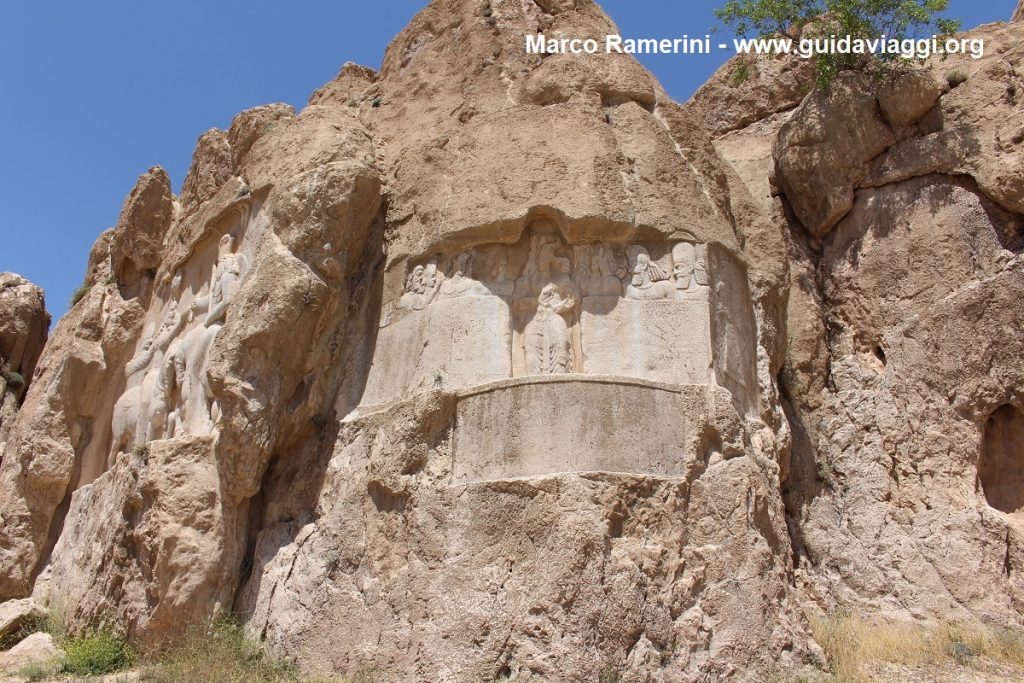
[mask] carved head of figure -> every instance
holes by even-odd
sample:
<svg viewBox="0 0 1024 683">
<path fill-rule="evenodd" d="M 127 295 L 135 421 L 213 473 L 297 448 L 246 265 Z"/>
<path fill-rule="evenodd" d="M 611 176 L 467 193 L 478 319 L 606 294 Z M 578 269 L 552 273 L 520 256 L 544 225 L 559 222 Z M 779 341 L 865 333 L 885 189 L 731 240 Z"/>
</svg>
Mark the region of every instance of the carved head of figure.
<svg viewBox="0 0 1024 683">
<path fill-rule="evenodd" d="M 423 276 L 424 268 L 421 264 L 414 267 L 414 268 L 407 281 L 406 290 L 412 293 L 421 293 L 424 291 L 423 282 Z"/>
<path fill-rule="evenodd" d="M 538 311 L 544 311 L 557 312 L 561 304 L 561 297 L 555 284 L 547 284 L 542 289 L 538 299 Z"/>
<path fill-rule="evenodd" d="M 694 245 L 686 242 L 681 242 L 674 246 L 672 250 L 673 268 L 673 273 L 675 277 L 675 284 L 677 289 L 685 290 L 689 288 L 694 269 L 695 257 L 696 252 Z"/>
<path fill-rule="evenodd" d="M 639 289 L 645 289 L 651 287 L 655 282 L 666 279 L 667 275 L 657 263 L 651 260 L 649 253 L 643 246 L 635 245 L 627 249 L 631 267 L 630 271 L 632 275 L 631 285 Z"/>
<path fill-rule="evenodd" d="M 619 268 L 615 261 L 614 255 L 612 251 L 600 244 L 597 248 L 596 260 L 597 258 L 597 270 L 601 276 L 614 276 Z"/>
<path fill-rule="evenodd" d="M 472 277 L 471 272 L 472 260 L 471 253 L 467 251 L 459 254 L 456 257 L 453 264 L 453 277 Z"/>
<path fill-rule="evenodd" d="M 423 291 L 434 288 L 437 283 L 437 278 L 438 274 L 437 265 L 434 263 L 430 263 L 423 269 L 422 283 Z"/>
<path fill-rule="evenodd" d="M 235 244 L 235 237 L 230 233 L 226 233 L 219 239 L 218 250 L 218 260 L 220 260 L 224 257 L 233 253 Z"/>
<path fill-rule="evenodd" d="M 553 260 L 553 274 L 556 276 L 568 276 L 571 271 L 571 263 L 569 259 L 564 257 L 556 257 Z"/>
</svg>

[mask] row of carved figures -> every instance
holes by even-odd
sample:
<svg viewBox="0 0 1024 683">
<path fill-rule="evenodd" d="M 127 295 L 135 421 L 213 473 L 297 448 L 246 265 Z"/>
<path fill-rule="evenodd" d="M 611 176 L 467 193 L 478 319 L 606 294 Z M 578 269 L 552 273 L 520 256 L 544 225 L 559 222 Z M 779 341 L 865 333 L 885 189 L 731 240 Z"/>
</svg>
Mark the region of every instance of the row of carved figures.
<svg viewBox="0 0 1024 683">
<path fill-rule="evenodd" d="M 469 295 L 494 295 L 513 299 L 514 314 L 525 316 L 522 340 L 526 374 L 558 374 L 572 372 L 574 367 L 571 328 L 583 297 L 619 297 L 636 301 L 683 300 L 696 296 L 709 285 L 705 245 L 679 241 L 670 248 L 671 265 L 667 267 L 653 257 L 645 246 L 633 244 L 618 252 L 608 245 L 600 243 L 577 245 L 572 248 L 573 259 L 561 254 L 569 251 L 555 234 L 534 232 L 530 239 L 528 253 L 520 274 L 514 279 L 508 276 L 508 251 L 483 252 L 484 268 L 479 280 L 474 278 L 473 267 L 474 251 L 461 252 L 453 260 L 450 277 L 445 277 L 434 261 L 413 267 L 406 280 L 404 291 L 397 303 L 397 309 L 421 310 L 432 302 Z"/>
<path fill-rule="evenodd" d="M 559 240 L 554 235 L 536 234 L 531 237 L 529 256 L 522 274 L 514 280 L 507 275 L 507 259 L 500 260 L 495 267 L 493 258 L 486 266 L 488 272 L 475 279 L 473 269 L 474 252 L 462 252 L 454 258 L 450 276 L 446 276 L 434 261 L 414 266 L 407 276 L 403 292 L 396 305 L 398 309 L 421 310 L 433 301 L 472 295 L 493 295 L 517 298 L 537 298 L 546 284 L 557 282 L 563 291 L 573 291 L 578 296 L 619 296 L 634 300 L 653 300 L 682 298 L 709 284 L 705 245 L 679 241 L 671 249 L 671 271 L 653 258 L 643 245 L 629 245 L 624 251 L 626 266 L 620 265 L 621 259 L 609 246 L 602 244 L 578 245 L 575 249 L 577 264 L 574 272 L 569 258 L 557 255 Z"/>
<path fill-rule="evenodd" d="M 207 372 L 210 346 L 225 322 L 225 316 L 247 267 L 246 257 L 235 252 L 236 240 L 231 234 L 226 234 L 219 240 L 217 261 L 210 280 L 202 285 L 198 295 L 186 310 L 179 311 L 177 302 L 172 302 L 159 327 L 154 330 L 152 323 L 145 331 L 138 351 L 126 367 L 126 389 L 115 404 L 111 423 L 113 440 L 111 458 L 135 445 L 178 435 L 211 433 L 218 416 L 218 409 L 212 395 Z M 176 294 L 181 292 L 182 277 L 180 271 L 172 278 L 171 289 Z"/>
</svg>

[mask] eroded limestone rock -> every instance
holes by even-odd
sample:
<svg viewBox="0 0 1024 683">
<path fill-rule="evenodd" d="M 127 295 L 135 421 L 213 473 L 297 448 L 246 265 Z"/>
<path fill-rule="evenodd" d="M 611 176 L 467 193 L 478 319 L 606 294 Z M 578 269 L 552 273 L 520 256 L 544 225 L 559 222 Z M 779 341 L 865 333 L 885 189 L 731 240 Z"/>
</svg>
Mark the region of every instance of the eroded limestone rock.
<svg viewBox="0 0 1024 683">
<path fill-rule="evenodd" d="M 250 630 L 312 673 L 438 681 L 527 677 L 672 681 L 779 676 L 814 653 L 803 612 L 842 607 L 907 618 L 1020 623 L 1019 453 L 1024 229 L 1018 202 L 1014 104 L 1020 25 L 983 26 L 999 53 L 971 66 L 968 81 L 946 91 L 933 68 L 881 90 L 856 74 L 841 77 L 833 91 L 803 97 L 804 69 L 783 60 L 766 63 L 747 85 L 728 83 L 735 61 L 688 105 L 674 104 L 636 61 L 623 55 L 542 57 L 521 51 L 524 31 L 603 35 L 615 27 L 592 2 L 435 0 L 391 44 L 379 73 L 349 64 L 298 113 L 283 105 L 255 108 L 200 139 L 180 202 L 155 170 L 141 179 L 116 228 L 100 237 L 89 258 L 86 295 L 57 326 L 0 463 L 0 594 L 62 607 L 72 631 L 107 622 L 147 645 L 229 611 L 247 616 Z M 138 251 L 137 281 L 114 273 Z M 734 103 L 708 117 L 711 102 Z"/>
<path fill-rule="evenodd" d="M 62 651 L 57 648 L 50 633 L 33 633 L 0 656 L 0 671 L 10 675 L 14 675 L 31 666 L 38 667 L 53 666 L 55 672 L 57 662 L 62 655 Z"/>
<path fill-rule="evenodd" d="M 867 163 L 896 142 L 895 134 L 882 118 L 877 101 L 874 96 L 870 76 L 848 72 L 839 75 L 829 91 L 816 91 L 806 98 L 799 108 L 781 128 L 773 147 L 775 163 L 775 183 L 786 196 L 799 220 L 814 236 L 823 237 L 851 209 L 855 189 L 865 174 Z"/>
<path fill-rule="evenodd" d="M 47 339 L 50 317 L 45 308 L 45 299 L 43 291 L 15 273 L 0 273 L 0 457 L 17 412 L 33 378 L 37 362 Z"/>
<path fill-rule="evenodd" d="M 47 615 L 47 610 L 30 598 L 11 600 L 0 603 L 0 642 L 9 644 L 12 638 L 17 636 L 22 632 L 40 623 Z"/>
</svg>

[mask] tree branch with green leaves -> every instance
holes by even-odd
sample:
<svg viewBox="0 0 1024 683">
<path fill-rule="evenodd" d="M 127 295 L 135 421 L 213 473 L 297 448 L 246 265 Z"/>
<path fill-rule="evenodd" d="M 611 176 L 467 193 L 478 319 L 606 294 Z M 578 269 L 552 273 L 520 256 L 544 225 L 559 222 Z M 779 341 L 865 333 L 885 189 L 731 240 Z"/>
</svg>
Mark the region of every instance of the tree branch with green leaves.
<svg viewBox="0 0 1024 683">
<path fill-rule="evenodd" d="M 948 0 L 729 0 L 715 12 L 717 18 L 732 29 L 738 37 L 787 37 L 792 39 L 848 36 L 852 39 L 872 40 L 882 37 L 899 40 L 932 35 L 947 36 L 959 30 L 959 22 L 939 15 L 948 9 Z M 836 53 L 815 54 L 816 80 L 818 87 L 826 89 L 840 71 L 865 69 L 869 64 L 888 63 L 906 60 L 898 54 L 888 53 L 871 55 Z"/>
</svg>

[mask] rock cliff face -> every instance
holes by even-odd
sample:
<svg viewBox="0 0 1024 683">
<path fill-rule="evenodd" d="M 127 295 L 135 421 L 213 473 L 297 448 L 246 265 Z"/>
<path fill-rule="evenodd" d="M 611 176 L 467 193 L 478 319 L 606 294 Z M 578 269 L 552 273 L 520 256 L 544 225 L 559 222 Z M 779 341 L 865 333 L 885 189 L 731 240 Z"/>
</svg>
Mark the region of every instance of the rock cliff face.
<svg viewBox="0 0 1024 683">
<path fill-rule="evenodd" d="M 740 82 L 733 60 L 686 105 L 678 105 L 632 57 L 524 54 L 524 33 L 600 37 L 616 28 L 593 2 L 434 0 L 389 46 L 380 73 L 349 64 L 298 113 L 284 105 L 260 106 L 201 136 L 179 198 L 159 167 L 144 174 L 90 256 L 86 294 L 58 324 L 11 431 L 0 469 L 0 597 L 35 599 L 62 608 L 73 628 L 108 621 L 148 645 L 231 610 L 308 671 L 418 680 L 554 677 L 566 680 L 704 680 L 715 676 L 759 678 L 814 658 L 804 612 L 850 605 L 894 616 L 1020 623 L 1022 373 L 1024 286 L 1019 24 L 981 27 L 995 51 L 979 63 L 936 63 L 887 84 L 847 75 L 829 94 L 808 94 L 810 75 L 803 63 L 764 59 Z"/>
<path fill-rule="evenodd" d="M 792 449 L 782 477 L 798 589 L 805 609 L 851 607 L 900 619 L 944 617 L 1020 627 L 1021 565 L 1020 488 L 1022 401 L 1023 312 L 1018 304 L 1024 284 L 1024 157 L 1020 67 L 1023 56 L 1020 25 L 991 24 L 966 34 L 986 39 L 986 58 L 939 60 L 881 83 L 850 74 L 840 79 L 829 93 L 791 99 L 792 108 L 718 135 L 714 145 L 758 198 L 760 212 L 774 224 L 788 224 L 783 241 L 762 254 L 747 257 L 761 271 L 769 254 L 788 261 L 788 277 L 768 288 L 757 309 L 781 322 L 786 341 L 777 374 L 781 402 L 793 431 Z M 709 98 L 698 96 L 686 106 L 700 110 Z M 761 81 L 747 87 L 774 88 L 774 80 Z M 782 79 L 776 98 L 792 90 Z"/>
<path fill-rule="evenodd" d="M 41 289 L 15 273 L 0 273 L 0 451 L 1 455 L 15 416 L 32 380 L 34 371 L 48 334 L 50 315 L 46 312 L 44 294 Z"/>
</svg>

